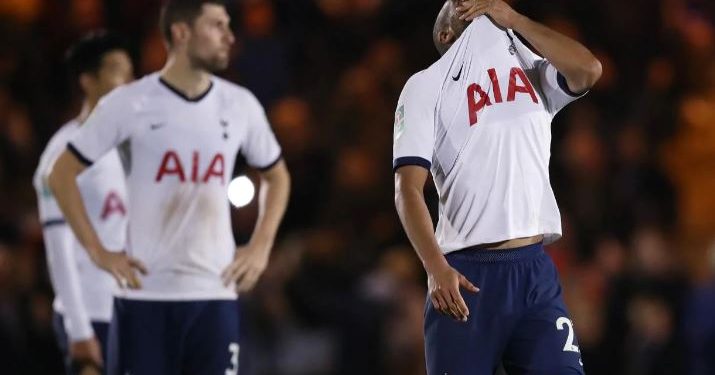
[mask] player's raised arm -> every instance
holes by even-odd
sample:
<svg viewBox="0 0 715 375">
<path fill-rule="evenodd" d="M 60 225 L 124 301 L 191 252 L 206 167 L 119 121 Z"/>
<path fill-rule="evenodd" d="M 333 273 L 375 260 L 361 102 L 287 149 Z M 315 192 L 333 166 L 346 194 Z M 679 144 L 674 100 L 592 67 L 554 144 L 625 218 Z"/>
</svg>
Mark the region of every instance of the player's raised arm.
<svg viewBox="0 0 715 375">
<path fill-rule="evenodd" d="M 236 282 L 238 292 L 243 292 L 251 290 L 267 266 L 271 250 L 281 221 L 287 207 L 290 190 L 290 175 L 283 160 L 279 160 L 274 165 L 261 171 L 261 180 L 258 198 L 259 212 L 257 222 L 253 233 L 247 245 L 237 249 L 235 259 L 223 273 L 222 277 L 226 286 Z"/>
<path fill-rule="evenodd" d="M 460 18 L 465 20 L 470 21 L 481 15 L 486 14 L 502 27 L 512 29 L 520 34 L 563 75 L 571 92 L 576 93 L 583 93 L 592 87 L 601 76 L 602 68 L 600 61 L 582 44 L 540 23 L 534 21 L 516 11 L 501 0 L 471 0 L 461 2 L 457 9 L 461 14 Z"/>
<path fill-rule="evenodd" d="M 62 153 L 56 162 L 48 179 L 49 185 L 66 219 L 79 241 L 86 250 L 94 263 L 114 276 L 117 280 L 121 287 L 140 288 L 141 284 L 135 270 L 146 273 L 145 267 L 137 260 L 129 257 L 123 253 L 115 253 L 107 251 L 103 246 L 96 232 L 91 223 L 78 186 L 76 181 L 78 176 L 87 168 L 87 164 L 81 160 L 82 156 L 69 150 L 74 150 L 70 143 L 67 150 Z"/>
<path fill-rule="evenodd" d="M 398 214 L 409 239 L 421 260 L 428 275 L 428 286 L 431 300 L 436 309 L 452 316 L 455 320 L 466 321 L 469 315 L 469 311 L 460 292 L 460 286 L 472 292 L 476 292 L 480 290 L 470 282 L 461 274 L 449 265 L 438 245 L 435 237 L 431 219 L 424 198 L 423 191 L 428 171 L 421 166 L 405 165 L 397 170 L 395 174 L 395 203 Z"/>
</svg>

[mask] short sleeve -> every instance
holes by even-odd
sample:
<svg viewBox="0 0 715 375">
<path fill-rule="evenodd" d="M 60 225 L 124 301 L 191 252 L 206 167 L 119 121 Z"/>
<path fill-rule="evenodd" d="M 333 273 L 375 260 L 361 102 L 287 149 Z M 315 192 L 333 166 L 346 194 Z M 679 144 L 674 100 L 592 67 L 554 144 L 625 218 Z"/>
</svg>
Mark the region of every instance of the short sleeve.
<svg viewBox="0 0 715 375">
<path fill-rule="evenodd" d="M 409 79 L 399 99 L 395 115 L 393 139 L 393 172 L 406 165 L 416 165 L 421 166 L 429 170 L 431 166 L 434 146 L 434 127 L 436 102 L 431 99 L 433 91 L 421 85 L 423 72 Z"/>
<path fill-rule="evenodd" d="M 556 69 L 548 60 L 542 59 L 536 61 L 534 65 L 539 75 L 540 88 L 545 98 L 548 112 L 554 115 L 568 104 L 585 95 L 588 91 L 581 93 L 575 93 L 570 90 L 567 84 L 565 77 L 560 73 Z"/>
<path fill-rule="evenodd" d="M 261 170 L 268 170 L 281 160 L 281 148 L 277 141 L 269 123 L 265 112 L 262 106 L 255 96 L 249 92 L 245 104 L 246 108 L 242 108 L 247 112 L 247 122 L 248 130 L 246 139 L 241 148 L 241 153 L 245 158 L 249 166 Z"/>
<path fill-rule="evenodd" d="M 127 98 L 127 87 L 120 87 L 103 97 L 73 139 L 68 143 L 67 148 L 84 164 L 89 165 L 98 160 L 105 154 L 128 138 L 129 117 L 132 112 L 131 103 Z"/>
</svg>

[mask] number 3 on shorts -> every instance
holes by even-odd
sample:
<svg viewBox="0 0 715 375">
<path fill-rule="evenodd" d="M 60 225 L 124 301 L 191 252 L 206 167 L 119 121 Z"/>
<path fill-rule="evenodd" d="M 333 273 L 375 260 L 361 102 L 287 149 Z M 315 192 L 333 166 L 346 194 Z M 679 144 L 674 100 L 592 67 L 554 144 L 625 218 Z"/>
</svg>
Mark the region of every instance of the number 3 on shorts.
<svg viewBox="0 0 715 375">
<path fill-rule="evenodd" d="M 565 344 L 562 351 L 569 351 L 578 353 L 580 352 L 578 346 L 573 345 L 574 340 L 574 336 L 573 325 L 571 320 L 565 317 L 559 317 L 556 322 L 556 327 L 559 331 L 564 329 L 564 325 L 568 326 L 568 330 L 569 330 L 567 339 Z"/>
<path fill-rule="evenodd" d="M 226 370 L 224 375 L 238 375 L 238 366 L 239 346 L 237 343 L 229 343 L 228 350 L 231 356 L 230 362 L 232 366 Z"/>
</svg>

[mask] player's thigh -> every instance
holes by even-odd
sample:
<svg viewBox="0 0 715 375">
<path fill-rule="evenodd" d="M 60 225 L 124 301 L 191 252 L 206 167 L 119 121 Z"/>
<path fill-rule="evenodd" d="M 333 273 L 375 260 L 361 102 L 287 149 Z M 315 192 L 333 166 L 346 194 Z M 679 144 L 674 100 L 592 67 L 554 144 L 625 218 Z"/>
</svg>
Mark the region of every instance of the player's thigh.
<svg viewBox="0 0 715 375">
<path fill-rule="evenodd" d="M 120 299 L 115 299 L 114 314 L 109 328 L 107 375 L 179 375 L 179 367 L 177 361 L 179 357 L 180 333 L 170 325 L 171 307 L 169 303 Z"/>
<path fill-rule="evenodd" d="M 562 302 L 558 301 L 553 305 L 526 316 L 518 323 L 511 337 L 504 356 L 504 365 L 510 375 L 560 375 L 585 374 L 572 321 L 569 316 Z"/>
<path fill-rule="evenodd" d="M 184 351 L 183 371 L 190 374 L 203 375 L 234 375 L 238 374 L 239 348 L 239 309 L 237 300 L 216 300 L 206 302 L 201 312 L 192 325 L 187 336 Z"/>
<path fill-rule="evenodd" d="M 425 310 L 425 350 L 427 370 L 428 375 L 492 375 L 499 363 L 499 358 L 507 336 L 507 324 L 500 324 L 495 314 L 478 301 L 485 295 L 463 295 L 470 310 L 470 315 L 467 322 L 459 322 L 435 309 L 430 299 L 427 298 Z"/>
</svg>

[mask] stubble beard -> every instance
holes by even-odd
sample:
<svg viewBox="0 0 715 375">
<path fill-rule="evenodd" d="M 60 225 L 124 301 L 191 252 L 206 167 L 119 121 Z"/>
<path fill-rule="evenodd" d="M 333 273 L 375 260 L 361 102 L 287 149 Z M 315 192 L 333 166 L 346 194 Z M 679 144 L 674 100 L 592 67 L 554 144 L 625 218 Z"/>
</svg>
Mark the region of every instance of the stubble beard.
<svg viewBox="0 0 715 375">
<path fill-rule="evenodd" d="M 223 71 L 228 67 L 229 63 L 229 57 L 223 57 L 217 54 L 213 56 L 208 58 L 201 57 L 194 54 L 189 55 L 189 59 L 191 66 L 195 69 L 203 70 L 210 73 L 217 73 Z"/>
</svg>

